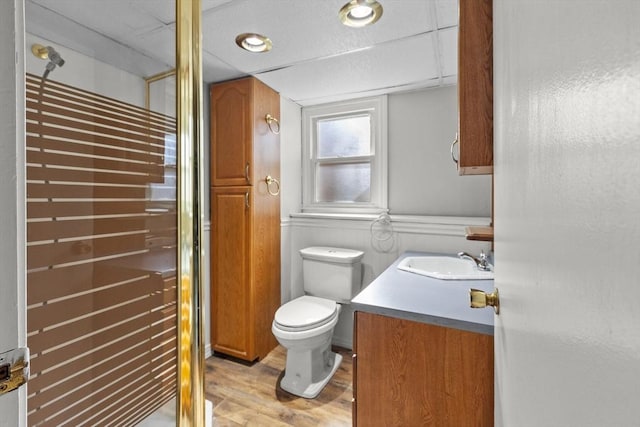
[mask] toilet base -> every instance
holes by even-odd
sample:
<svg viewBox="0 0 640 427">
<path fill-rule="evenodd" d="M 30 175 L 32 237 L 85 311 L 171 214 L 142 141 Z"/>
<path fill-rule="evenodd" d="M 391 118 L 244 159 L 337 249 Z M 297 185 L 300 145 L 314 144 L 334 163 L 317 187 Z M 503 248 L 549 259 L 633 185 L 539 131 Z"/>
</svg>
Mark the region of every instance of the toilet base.
<svg viewBox="0 0 640 427">
<path fill-rule="evenodd" d="M 315 398 L 322 390 L 331 379 L 339 367 L 343 359 L 342 355 L 329 351 L 327 356 L 327 361 L 322 372 L 315 381 L 311 380 L 304 380 L 299 373 L 294 373 L 290 366 L 289 359 L 292 355 L 290 352 L 287 356 L 287 370 L 285 370 L 285 374 L 280 383 L 282 389 L 290 393 L 304 398 L 311 399 Z"/>
</svg>

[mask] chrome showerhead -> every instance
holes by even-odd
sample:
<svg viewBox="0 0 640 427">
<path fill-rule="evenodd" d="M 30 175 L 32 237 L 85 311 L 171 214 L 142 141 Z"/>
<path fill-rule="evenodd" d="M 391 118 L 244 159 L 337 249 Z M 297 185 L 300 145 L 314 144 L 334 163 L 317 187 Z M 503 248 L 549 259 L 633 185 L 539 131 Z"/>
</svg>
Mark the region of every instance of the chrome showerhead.
<svg viewBox="0 0 640 427">
<path fill-rule="evenodd" d="M 61 57 L 59 53 L 52 47 L 48 45 L 47 49 L 48 55 L 47 54 L 49 61 L 55 65 L 62 67 L 63 66 L 65 62 Z"/>
<path fill-rule="evenodd" d="M 52 71 L 58 66 L 62 67 L 65 63 L 65 62 L 57 51 L 53 47 L 49 46 L 46 47 L 38 44 L 34 44 L 31 49 L 33 54 L 37 57 L 43 59 L 48 59 L 49 61 L 45 67 L 45 71 L 43 75 L 43 79 L 46 79 L 51 71 Z"/>
</svg>

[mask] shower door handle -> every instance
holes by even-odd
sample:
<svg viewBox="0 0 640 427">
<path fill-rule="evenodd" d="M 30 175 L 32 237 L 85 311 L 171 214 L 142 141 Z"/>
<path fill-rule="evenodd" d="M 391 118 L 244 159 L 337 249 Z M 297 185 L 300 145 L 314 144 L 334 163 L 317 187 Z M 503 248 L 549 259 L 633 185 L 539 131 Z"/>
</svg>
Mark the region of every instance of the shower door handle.
<svg viewBox="0 0 640 427">
<path fill-rule="evenodd" d="M 8 393 L 18 388 L 27 382 L 29 378 L 29 351 L 28 347 L 21 347 L 0 354 L 0 395 Z"/>
</svg>

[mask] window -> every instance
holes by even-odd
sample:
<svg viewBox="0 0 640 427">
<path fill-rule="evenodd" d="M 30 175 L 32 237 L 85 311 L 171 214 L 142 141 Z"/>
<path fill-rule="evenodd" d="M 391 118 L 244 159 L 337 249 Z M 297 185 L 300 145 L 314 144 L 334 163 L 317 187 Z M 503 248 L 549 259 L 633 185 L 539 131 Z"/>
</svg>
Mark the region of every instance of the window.
<svg viewBox="0 0 640 427">
<path fill-rule="evenodd" d="M 308 212 L 351 213 L 378 213 L 387 210 L 387 102 L 386 96 L 303 108 L 303 211 Z"/>
</svg>

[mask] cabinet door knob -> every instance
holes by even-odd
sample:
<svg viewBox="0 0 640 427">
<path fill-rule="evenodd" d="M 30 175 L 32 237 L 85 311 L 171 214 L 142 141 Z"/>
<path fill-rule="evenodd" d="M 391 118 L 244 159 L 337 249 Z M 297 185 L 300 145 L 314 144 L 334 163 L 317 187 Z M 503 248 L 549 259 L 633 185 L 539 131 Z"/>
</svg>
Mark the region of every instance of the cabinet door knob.
<svg viewBox="0 0 640 427">
<path fill-rule="evenodd" d="M 470 288 L 470 308 L 484 308 L 488 306 L 493 307 L 496 314 L 499 314 L 500 308 L 499 293 L 497 287 L 493 292 L 488 294 L 482 290 Z"/>
<path fill-rule="evenodd" d="M 450 147 L 451 157 L 453 161 L 456 165 L 458 164 L 458 160 L 455 156 L 454 151 L 454 147 L 459 141 L 459 137 L 457 132 L 456 135 L 456 136 Z"/>
</svg>

